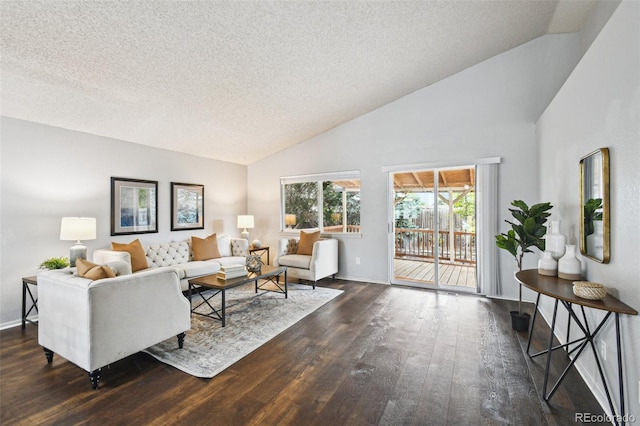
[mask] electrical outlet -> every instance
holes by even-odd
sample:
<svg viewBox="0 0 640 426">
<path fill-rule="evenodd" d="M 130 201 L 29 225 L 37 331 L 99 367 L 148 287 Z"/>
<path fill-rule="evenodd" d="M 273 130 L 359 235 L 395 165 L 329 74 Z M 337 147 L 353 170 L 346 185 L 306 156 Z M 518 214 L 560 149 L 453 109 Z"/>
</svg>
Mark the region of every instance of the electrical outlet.
<svg viewBox="0 0 640 426">
<path fill-rule="evenodd" d="M 606 343 L 603 339 L 600 343 L 600 349 L 601 355 L 604 361 L 608 360 L 607 359 L 607 352 Z"/>
<path fill-rule="evenodd" d="M 355 261 L 356 265 L 360 265 L 360 257 L 356 257 Z"/>
</svg>

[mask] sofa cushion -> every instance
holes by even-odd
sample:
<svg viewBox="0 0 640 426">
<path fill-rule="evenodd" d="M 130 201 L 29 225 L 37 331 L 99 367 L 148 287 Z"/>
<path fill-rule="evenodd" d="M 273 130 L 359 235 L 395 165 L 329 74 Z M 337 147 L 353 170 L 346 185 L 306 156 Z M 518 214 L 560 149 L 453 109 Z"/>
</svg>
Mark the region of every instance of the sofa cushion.
<svg viewBox="0 0 640 426">
<path fill-rule="evenodd" d="M 112 278 L 116 276 L 116 274 L 109 266 L 105 265 L 99 265 L 80 258 L 76 259 L 76 264 L 78 276 L 89 279 L 93 280 L 97 280 L 105 278 Z"/>
<path fill-rule="evenodd" d="M 302 269 L 310 269 L 311 257 L 312 256 L 308 255 L 290 254 L 292 255 L 285 255 L 278 258 L 278 264 L 282 266 L 286 266 L 291 267 Z"/>
<path fill-rule="evenodd" d="M 221 256 L 218 245 L 218 241 L 215 233 L 204 239 L 194 236 L 191 237 L 192 244 L 193 258 L 194 261 L 202 261 L 211 259 L 220 258 Z"/>
<path fill-rule="evenodd" d="M 300 233 L 300 238 L 297 250 L 297 254 L 304 255 L 311 255 L 313 250 L 313 244 L 320 239 L 320 230 L 313 232 L 309 233 L 302 231 Z"/>
<path fill-rule="evenodd" d="M 242 256 L 230 256 L 228 257 L 220 258 L 214 260 L 220 264 L 220 265 L 225 267 L 233 265 L 245 265 L 246 263 L 246 258 Z"/>
<path fill-rule="evenodd" d="M 126 244 L 112 242 L 112 250 L 117 251 L 122 251 L 127 252 L 130 254 L 132 270 L 134 272 L 144 269 L 148 268 L 148 264 L 145 252 L 138 238 L 130 243 Z"/>
<path fill-rule="evenodd" d="M 186 279 L 206 275 L 215 274 L 220 268 L 220 264 L 216 261 L 193 261 L 172 266 L 178 271 L 180 279 Z"/>
</svg>

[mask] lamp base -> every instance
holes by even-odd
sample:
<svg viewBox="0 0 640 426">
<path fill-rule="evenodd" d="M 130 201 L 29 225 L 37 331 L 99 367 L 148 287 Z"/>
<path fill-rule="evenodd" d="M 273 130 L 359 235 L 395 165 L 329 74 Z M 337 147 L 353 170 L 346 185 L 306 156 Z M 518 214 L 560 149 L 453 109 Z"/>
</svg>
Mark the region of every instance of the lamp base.
<svg viewBox="0 0 640 426">
<path fill-rule="evenodd" d="M 82 244 L 78 241 L 75 245 L 70 248 L 70 254 L 69 258 L 71 267 L 76 267 L 76 260 L 79 258 L 86 260 L 87 256 L 87 247 Z"/>
<path fill-rule="evenodd" d="M 245 228 L 243 232 L 241 232 L 241 237 L 244 239 L 249 240 L 249 233 Z"/>
</svg>

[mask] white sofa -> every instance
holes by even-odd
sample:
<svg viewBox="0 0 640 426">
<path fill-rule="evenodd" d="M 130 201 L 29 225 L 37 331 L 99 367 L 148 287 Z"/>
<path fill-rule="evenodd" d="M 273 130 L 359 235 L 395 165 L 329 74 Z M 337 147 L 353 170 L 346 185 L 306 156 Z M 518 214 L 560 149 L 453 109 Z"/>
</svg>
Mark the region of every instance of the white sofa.
<svg viewBox="0 0 640 426">
<path fill-rule="evenodd" d="M 98 389 L 101 368 L 174 336 L 178 336 L 178 346 L 182 348 L 185 332 L 190 329 L 190 304 L 181 291 L 177 269 L 171 268 L 155 268 L 133 274 L 129 265 L 123 262 L 108 263 L 117 273 L 116 277 L 94 280 L 78 277 L 71 268 L 43 272 L 38 275 L 38 304 L 39 316 L 38 339 L 45 352 L 48 363 L 52 362 L 54 352 L 89 372 L 92 388 Z"/>
<path fill-rule="evenodd" d="M 236 264 L 245 265 L 249 247 L 248 239 L 232 238 L 228 236 L 218 236 L 217 240 L 219 252 L 222 257 L 203 261 L 194 261 L 190 240 L 186 241 L 153 244 L 149 245 L 143 245 L 149 269 L 161 267 L 173 267 L 179 272 L 180 284 L 182 291 L 188 291 L 188 279 L 217 273 L 221 267 Z M 99 264 L 120 260 L 131 263 L 130 253 L 105 249 L 100 249 L 93 252 L 93 262 Z M 142 272 L 138 271 L 133 274 Z"/>
<path fill-rule="evenodd" d="M 320 239 L 313 244 L 312 255 L 296 254 L 299 242 L 299 238 L 292 238 L 278 240 L 278 249 L 274 263 L 275 265 L 288 267 L 288 279 L 295 278 L 311 281 L 314 289 L 317 281 L 331 275 L 335 280 L 335 275 L 338 271 L 338 240 L 330 238 L 326 239 Z"/>
</svg>

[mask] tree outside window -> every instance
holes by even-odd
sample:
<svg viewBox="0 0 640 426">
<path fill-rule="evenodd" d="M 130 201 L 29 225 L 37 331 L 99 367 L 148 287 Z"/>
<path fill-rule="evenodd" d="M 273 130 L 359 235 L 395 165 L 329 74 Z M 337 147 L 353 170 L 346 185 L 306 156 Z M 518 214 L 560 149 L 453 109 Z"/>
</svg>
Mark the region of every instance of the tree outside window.
<svg viewBox="0 0 640 426">
<path fill-rule="evenodd" d="M 360 232 L 360 190 L 359 179 L 352 179 L 348 181 L 328 180 L 313 180 L 307 182 L 283 183 L 283 211 L 284 229 L 302 229 L 319 228 L 322 223 L 322 231 L 330 233 L 355 232 Z"/>
</svg>

